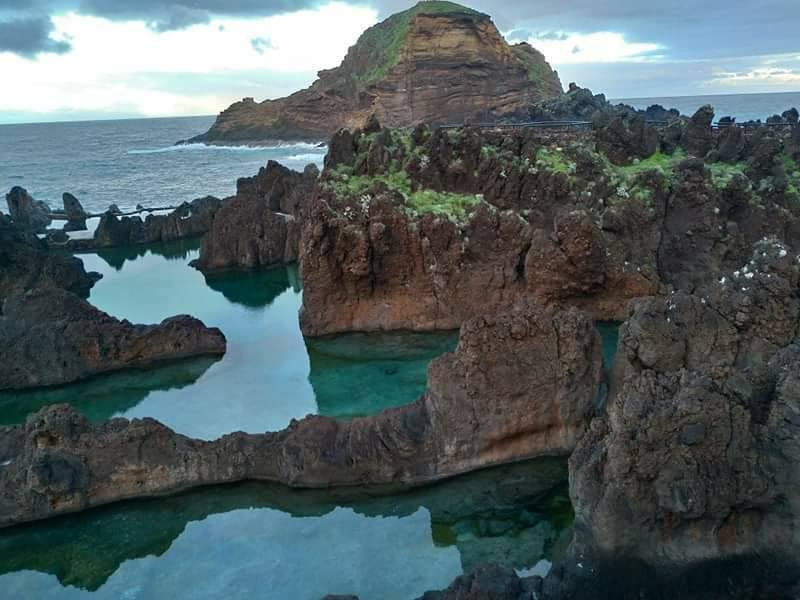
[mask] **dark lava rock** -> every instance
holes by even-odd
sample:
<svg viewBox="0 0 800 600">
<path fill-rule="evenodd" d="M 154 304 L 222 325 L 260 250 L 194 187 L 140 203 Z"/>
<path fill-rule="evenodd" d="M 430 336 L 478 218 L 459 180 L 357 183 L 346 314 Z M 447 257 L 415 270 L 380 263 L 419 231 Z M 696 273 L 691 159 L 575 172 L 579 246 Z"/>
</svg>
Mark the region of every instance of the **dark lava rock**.
<svg viewBox="0 0 800 600">
<path fill-rule="evenodd" d="M 15 185 L 6 196 L 6 201 L 9 209 L 9 213 L 16 226 L 24 230 L 35 232 L 43 232 L 51 224 L 51 219 L 50 215 L 51 211 L 50 207 L 44 202 L 35 200 L 24 188 Z"/>
<path fill-rule="evenodd" d="M 589 88 L 582 88 L 571 82 L 568 92 L 552 99 L 546 100 L 532 106 L 529 110 L 530 120 L 535 121 L 563 121 L 578 120 L 582 121 L 591 120 L 595 112 L 609 109 L 610 105 L 603 94 L 593 94 Z"/>
<path fill-rule="evenodd" d="M 595 114 L 592 120 L 592 127 L 595 132 L 598 149 L 605 153 L 612 162 L 619 165 L 629 164 L 635 158 L 646 158 L 655 153 L 659 146 L 659 136 L 656 130 L 647 125 L 643 116 L 623 111 L 602 111 Z"/>
<path fill-rule="evenodd" d="M 79 231 L 86 230 L 86 218 L 88 216 L 79 200 L 73 195 L 69 193 L 64 193 L 62 197 L 64 209 L 67 221 L 64 227 L 64 231 Z"/>
<path fill-rule="evenodd" d="M 289 169 L 272 160 L 253 177 L 237 180 L 237 195 L 225 201 L 215 216 L 207 235 L 203 239 L 199 258 L 191 264 L 202 271 L 210 271 L 234 268 L 250 269 L 294 262 L 298 257 L 301 228 L 307 205 L 313 196 L 319 172 L 315 165 L 310 165 L 301 173 Z"/>
<path fill-rule="evenodd" d="M 113 318 L 70 292 L 52 287 L 17 293 L 4 299 L 0 321 L 0 389 L 18 389 L 63 384 L 101 373 L 127 368 L 141 368 L 165 361 L 203 355 L 219 355 L 225 352 L 226 340 L 218 329 L 205 327 L 200 321 L 188 316 L 171 317 L 158 325 L 136 325 Z"/>
<path fill-rule="evenodd" d="M 48 253 L 46 244 L 31 233 L 22 231 L 4 215 L 0 214 L 0 313 L 2 309 L 2 301 L 13 293 L 37 287 L 55 287 L 64 289 L 84 297 L 88 297 L 90 289 L 101 276 L 96 273 L 87 273 L 80 259 L 65 255 Z"/>
<path fill-rule="evenodd" d="M 684 132 L 683 145 L 689 154 L 702 158 L 711 150 L 713 142 L 713 136 L 711 127 L 714 116 L 714 109 L 709 105 L 705 105 L 696 111 L 687 124 Z"/>
<path fill-rule="evenodd" d="M 138 216 L 127 216 L 119 217 L 109 211 L 102 216 L 95 232 L 92 240 L 73 240 L 69 246 L 77 250 L 86 250 L 92 248 L 103 248 L 155 243 L 197 237 L 207 232 L 211 225 L 214 215 L 221 206 L 222 201 L 212 196 L 206 196 L 181 205 L 169 214 L 165 215 L 148 214 L 144 220 Z"/>
<path fill-rule="evenodd" d="M 745 129 L 731 126 L 722 129 L 717 141 L 717 150 L 721 161 L 732 163 L 738 162 L 743 159 L 747 143 Z"/>
<path fill-rule="evenodd" d="M 800 118 L 800 114 L 797 109 L 798 108 L 792 108 L 783 112 L 782 116 L 785 121 L 793 125 L 797 125 Z"/>
<path fill-rule="evenodd" d="M 787 560 L 797 556 L 800 489 L 796 484 L 797 465 L 800 460 L 800 286 L 800 270 L 796 256 L 780 243 L 766 240 L 756 245 L 751 261 L 719 281 L 700 286 L 694 293 L 678 292 L 671 295 L 637 301 L 622 328 L 605 417 L 596 419 L 570 459 L 570 488 L 576 515 L 575 546 L 579 554 L 607 560 L 626 555 L 656 566 L 685 565 L 737 556 L 782 554 Z"/>
</svg>

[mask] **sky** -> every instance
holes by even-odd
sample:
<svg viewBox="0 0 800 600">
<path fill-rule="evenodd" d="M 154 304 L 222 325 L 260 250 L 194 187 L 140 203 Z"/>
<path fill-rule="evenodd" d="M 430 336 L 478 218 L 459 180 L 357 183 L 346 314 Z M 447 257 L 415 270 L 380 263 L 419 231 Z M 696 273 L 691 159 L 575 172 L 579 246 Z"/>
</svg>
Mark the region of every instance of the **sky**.
<svg viewBox="0 0 800 600">
<path fill-rule="evenodd" d="M 262 99 L 279 97 L 311 84 L 318 70 L 336 66 L 364 29 L 393 13 L 411 6 L 411 1 L 389 0 L 0 0 L 0 69 L 5 89 L 0 95 L 0 122 L 19 122 L 215 114 L 243 96 Z M 797 0 L 761 0 L 758 4 L 739 0 L 673 0 L 667 3 L 618 0 L 474 0 L 465 4 L 490 15 L 509 42 L 527 41 L 543 52 L 565 85 L 572 81 L 613 98 L 653 97 L 800 90 L 800 42 Z"/>
</svg>

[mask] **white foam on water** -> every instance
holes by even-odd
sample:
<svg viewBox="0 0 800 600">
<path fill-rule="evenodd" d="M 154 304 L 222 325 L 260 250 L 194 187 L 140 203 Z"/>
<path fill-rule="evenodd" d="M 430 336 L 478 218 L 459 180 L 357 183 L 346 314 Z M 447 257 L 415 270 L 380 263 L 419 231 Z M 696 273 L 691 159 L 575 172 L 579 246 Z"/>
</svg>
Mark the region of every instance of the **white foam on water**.
<svg viewBox="0 0 800 600">
<path fill-rule="evenodd" d="M 152 154 L 173 152 L 194 151 L 210 150 L 214 151 L 257 152 L 268 150 L 300 149 L 319 149 L 323 154 L 327 147 L 312 143 L 299 142 L 290 143 L 279 143 L 275 145 L 263 146 L 235 145 L 213 145 L 202 143 L 192 143 L 175 145 L 153 149 L 142 149 L 128 150 L 127 154 L 139 155 L 142 154 Z"/>
</svg>

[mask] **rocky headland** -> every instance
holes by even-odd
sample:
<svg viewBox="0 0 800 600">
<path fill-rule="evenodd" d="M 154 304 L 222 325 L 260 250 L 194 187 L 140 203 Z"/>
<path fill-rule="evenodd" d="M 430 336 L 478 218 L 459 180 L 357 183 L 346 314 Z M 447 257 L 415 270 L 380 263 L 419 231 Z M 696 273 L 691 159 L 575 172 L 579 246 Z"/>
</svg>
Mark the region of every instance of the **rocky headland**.
<svg viewBox="0 0 800 600">
<path fill-rule="evenodd" d="M 525 43 L 510 45 L 504 40 L 489 16 L 451 2 L 437 1 L 422 2 L 366 30 L 347 54 L 339 67 L 319 72 L 318 78 L 310 87 L 283 98 L 257 103 L 250 97 L 234 104 L 221 113 L 209 131 L 188 141 L 223 144 L 302 139 L 316 141 L 327 138 L 340 128 L 360 128 L 374 113 L 384 123 L 393 127 L 405 127 L 421 123 L 461 123 L 467 120 L 490 120 L 525 116 L 530 105 L 562 94 L 561 83 L 540 52 Z"/>
</svg>

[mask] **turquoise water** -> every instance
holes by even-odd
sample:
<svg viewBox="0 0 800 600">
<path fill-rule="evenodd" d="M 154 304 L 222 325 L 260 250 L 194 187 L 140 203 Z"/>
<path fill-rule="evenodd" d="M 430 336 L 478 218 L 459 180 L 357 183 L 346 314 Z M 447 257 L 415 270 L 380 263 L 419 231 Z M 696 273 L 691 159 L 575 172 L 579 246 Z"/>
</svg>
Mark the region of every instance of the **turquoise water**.
<svg viewBox="0 0 800 600">
<path fill-rule="evenodd" d="M 315 413 L 344 417 L 373 413 L 383 408 L 413 401 L 424 390 L 427 365 L 432 357 L 452 349 L 457 341 L 455 334 L 398 334 L 378 336 L 357 335 L 315 342 L 308 349 L 301 335 L 297 317 L 301 299 L 296 270 L 292 267 L 259 272 L 231 273 L 209 279 L 187 265 L 198 253 L 197 242 L 192 241 L 82 255 L 86 268 L 104 274 L 89 297 L 93 304 L 117 317 L 141 323 L 158 322 L 171 315 L 187 313 L 223 330 L 228 340 L 227 354 L 220 360 L 197 359 L 142 372 L 124 372 L 58 388 L 19 393 L 0 393 L 0 424 L 22 423 L 26 415 L 49 403 L 70 402 L 94 421 L 116 416 L 153 417 L 184 434 L 209 440 L 237 430 L 257 433 L 284 428 L 292 419 Z"/>
<path fill-rule="evenodd" d="M 183 599 L 234 597 L 316 600 L 326 593 L 358 593 L 362 599 L 403 600 L 446 585 L 466 568 L 490 560 L 524 571 L 545 571 L 549 560 L 567 545 L 572 520 L 564 461 L 546 460 L 483 471 L 409 493 L 375 497 L 368 490 L 292 491 L 276 485 L 253 483 L 201 490 L 173 497 L 124 503 L 27 526 L 0 531 L 0 598 Z M 183 311 L 225 331 L 229 350 L 222 359 L 189 360 L 151 370 L 113 374 L 54 389 L 0 395 L 0 424 L 17 423 L 46 403 L 70 402 L 94 421 L 116 416 L 154 417 L 185 434 L 210 439 L 235 430 L 257 432 L 282 428 L 292 419 L 316 412 L 346 419 L 414 400 L 424 389 L 426 367 L 432 358 L 455 347 L 456 334 L 356 334 L 306 342 L 299 331 L 298 312 L 302 294 L 294 268 L 206 277 L 187 265 L 199 253 L 196 241 L 82 255 L 87 268 L 104 274 L 93 290 L 90 301 L 111 314 L 137 322 L 155 322 Z"/>
<path fill-rule="evenodd" d="M 358 593 L 362 599 L 404 600 L 418 596 L 425 590 L 444 587 L 465 568 L 490 559 L 522 570 L 547 568 L 545 561 L 565 547 L 572 515 L 566 491 L 566 467 L 563 461 L 549 459 L 493 469 L 401 495 L 372 498 L 363 491 L 332 492 L 292 491 L 276 485 L 252 483 L 208 489 L 173 497 L 120 504 L 46 522 L 0 532 L 0 595 L 4 598 L 130 598 L 248 598 L 317 600 L 327 593 Z"/>
</svg>

